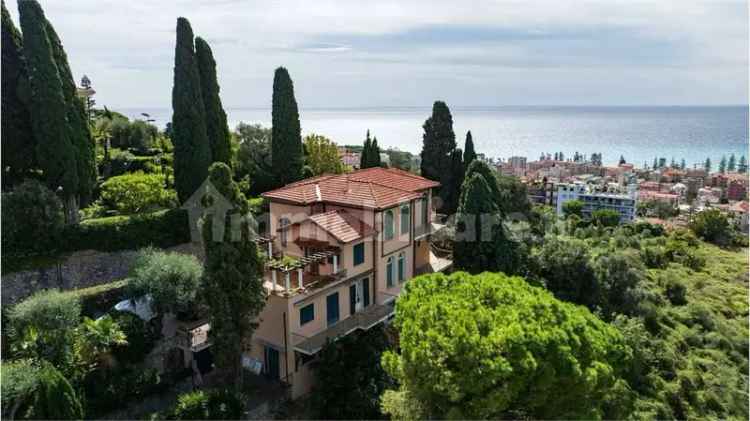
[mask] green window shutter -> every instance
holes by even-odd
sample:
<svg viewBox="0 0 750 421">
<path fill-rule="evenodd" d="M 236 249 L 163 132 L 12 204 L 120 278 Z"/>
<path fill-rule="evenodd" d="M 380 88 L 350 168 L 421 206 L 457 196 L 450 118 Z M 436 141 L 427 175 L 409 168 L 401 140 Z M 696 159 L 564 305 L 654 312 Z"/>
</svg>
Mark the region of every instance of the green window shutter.
<svg viewBox="0 0 750 421">
<path fill-rule="evenodd" d="M 401 234 L 408 234 L 410 229 L 410 206 L 408 205 L 401 206 L 400 215 Z"/>
<path fill-rule="evenodd" d="M 387 287 L 389 288 L 394 286 L 393 265 L 393 257 L 389 257 L 387 261 L 386 272 L 386 277 Z"/>
<path fill-rule="evenodd" d="M 365 262 L 365 250 L 364 243 L 359 243 L 353 247 L 353 264 L 356 266 Z"/>
<path fill-rule="evenodd" d="M 300 325 L 303 325 L 309 322 L 314 320 L 315 317 L 314 312 L 314 304 L 310 304 L 300 309 Z"/>
<path fill-rule="evenodd" d="M 392 209 L 385 212 L 384 228 L 385 234 L 385 240 L 391 240 L 394 236 L 394 215 Z"/>
</svg>

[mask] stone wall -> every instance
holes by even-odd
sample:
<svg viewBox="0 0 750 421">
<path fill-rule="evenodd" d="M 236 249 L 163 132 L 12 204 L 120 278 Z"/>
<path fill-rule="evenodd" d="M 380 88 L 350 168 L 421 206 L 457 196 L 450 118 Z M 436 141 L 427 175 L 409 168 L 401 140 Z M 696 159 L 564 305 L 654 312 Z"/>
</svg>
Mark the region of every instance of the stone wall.
<svg viewBox="0 0 750 421">
<path fill-rule="evenodd" d="M 60 264 L 36 269 L 16 272 L 2 275 L 1 283 L 2 301 L 3 306 L 15 303 L 42 289 L 55 288 L 66 290 L 85 288 L 111 282 L 126 277 L 135 258 L 137 251 L 133 250 L 125 250 L 113 252 L 103 252 L 91 250 L 74 252 L 64 258 Z M 187 243 L 166 249 L 166 251 L 172 251 L 194 255 L 203 260 L 203 250 L 201 245 L 196 243 Z"/>
</svg>

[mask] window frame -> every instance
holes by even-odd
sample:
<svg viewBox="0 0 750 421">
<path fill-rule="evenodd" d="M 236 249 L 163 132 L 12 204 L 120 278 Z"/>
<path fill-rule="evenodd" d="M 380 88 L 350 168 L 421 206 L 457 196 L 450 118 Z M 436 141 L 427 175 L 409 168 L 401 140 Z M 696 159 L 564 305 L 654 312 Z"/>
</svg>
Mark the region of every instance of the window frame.
<svg viewBox="0 0 750 421">
<path fill-rule="evenodd" d="M 384 212 L 383 220 L 384 230 L 383 228 L 384 234 L 384 241 L 392 240 L 395 235 L 395 219 L 393 209 L 389 209 Z"/>
<path fill-rule="evenodd" d="M 360 242 L 360 243 L 353 245 L 352 249 L 353 257 L 353 266 L 358 266 L 365 263 L 366 258 L 365 256 L 366 252 L 365 248 L 365 244 L 364 242 Z M 358 261 L 358 247 L 361 247 L 361 261 Z"/>
<path fill-rule="evenodd" d="M 299 315 L 300 327 L 305 325 L 315 320 L 315 307 L 314 303 L 311 303 L 305 306 L 304 306 L 299 309 Z M 311 311 L 311 318 L 307 320 L 303 317 L 303 312 L 307 310 L 308 309 L 312 310 Z"/>
<path fill-rule="evenodd" d="M 386 286 L 387 288 L 391 288 L 395 286 L 394 265 L 394 260 L 393 256 L 389 256 L 387 259 L 386 270 Z"/>
<path fill-rule="evenodd" d="M 398 258 L 398 268 L 397 270 L 398 274 L 397 279 L 398 277 L 398 282 L 401 283 L 405 281 L 405 264 L 406 266 L 405 257 L 405 253 L 401 252 L 403 253 L 399 253 Z"/>
<path fill-rule="evenodd" d="M 400 223 L 400 234 L 403 235 L 410 233 L 411 223 L 411 205 L 408 203 L 405 204 L 401 205 L 399 213 Z"/>
</svg>

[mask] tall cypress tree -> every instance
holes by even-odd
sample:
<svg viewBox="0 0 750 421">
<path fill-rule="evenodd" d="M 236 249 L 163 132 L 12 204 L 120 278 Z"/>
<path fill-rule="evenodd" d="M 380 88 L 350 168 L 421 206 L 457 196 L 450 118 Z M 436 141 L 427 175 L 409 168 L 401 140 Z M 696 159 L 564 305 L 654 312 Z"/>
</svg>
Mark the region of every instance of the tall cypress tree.
<svg viewBox="0 0 750 421">
<path fill-rule="evenodd" d="M 235 376 L 236 384 L 240 384 L 242 368 L 241 361 L 244 346 L 251 337 L 255 328 L 255 319 L 265 305 L 265 295 L 263 287 L 262 268 L 252 227 L 255 225 L 249 212 L 247 202 L 233 179 L 231 170 L 225 163 L 213 163 L 209 170 L 210 182 L 226 198 L 236 206 L 224 215 L 210 214 L 204 216 L 203 225 L 203 235 L 206 259 L 205 261 L 204 288 L 206 300 L 210 310 L 211 335 L 215 351 L 217 365 Z M 213 231 L 222 221 L 224 226 L 223 236 Z M 216 222 L 214 218 L 224 218 Z"/>
<path fill-rule="evenodd" d="M 76 151 L 78 179 L 78 191 L 82 205 L 88 204 L 92 190 L 96 182 L 97 174 L 93 139 L 91 135 L 84 103 L 77 94 L 77 88 L 64 50 L 61 42 L 51 23 L 47 21 L 47 32 L 54 57 L 59 73 L 66 105 L 70 139 Z"/>
<path fill-rule="evenodd" d="M 28 75 L 23 51 L 21 34 L 12 21 L 9 13 L 3 1 L 1 5 L 2 11 L 2 49 L 1 71 L 2 85 L 1 89 L 2 101 L 2 111 L 0 115 L 2 136 L 2 185 L 5 190 L 13 185 L 20 183 L 23 179 L 35 165 L 35 145 L 28 105 L 29 99 Z"/>
<path fill-rule="evenodd" d="M 377 142 L 377 138 L 374 137 L 368 154 L 369 161 L 370 159 L 369 167 L 381 167 L 382 163 L 380 155 L 380 149 Z"/>
<path fill-rule="evenodd" d="M 216 64 L 209 44 L 200 37 L 195 37 L 195 45 L 198 67 L 200 73 L 202 94 L 205 111 L 207 135 L 210 143 L 212 160 L 216 162 L 223 162 L 231 166 L 231 156 L 230 133 L 227 123 L 227 116 L 223 108 L 219 94 L 220 90 L 218 83 L 216 71 Z"/>
<path fill-rule="evenodd" d="M 362 151 L 360 157 L 360 169 L 369 168 L 370 160 L 370 156 L 371 144 L 372 142 L 370 136 L 370 132 L 371 131 L 367 130 L 366 137 Z"/>
<path fill-rule="evenodd" d="M 463 154 L 464 168 L 468 169 L 469 166 L 477 157 L 475 150 L 472 136 L 471 131 L 467 131 L 464 150 Z"/>
<path fill-rule="evenodd" d="M 275 72 L 273 87 L 272 108 L 272 164 L 276 182 L 279 187 L 298 180 L 302 177 L 303 158 L 300 123 L 297 103 L 294 94 L 293 84 L 288 72 L 284 67 L 278 67 Z"/>
<path fill-rule="evenodd" d="M 77 221 L 79 183 L 77 164 L 77 152 L 70 138 L 70 132 L 67 119 L 67 108 L 61 80 L 53 53 L 53 49 L 47 31 L 48 25 L 41 7 L 36 0 L 23 0 L 18 3 L 21 27 L 23 35 L 24 54 L 27 61 L 29 76 L 29 108 L 34 136 L 37 141 L 35 151 L 38 164 L 43 173 L 44 182 L 55 192 L 61 187 L 66 211 L 66 222 L 71 223 Z"/>
<path fill-rule="evenodd" d="M 172 139 L 174 146 L 174 175 L 175 185 L 180 201 L 184 201 L 191 196 L 206 178 L 208 173 L 208 168 L 212 161 L 210 146 L 207 134 L 200 78 L 194 47 L 193 31 L 187 19 L 180 17 L 177 21 L 174 79 L 172 98 L 173 111 L 172 124 Z"/>
<path fill-rule="evenodd" d="M 450 215 L 455 213 L 458 207 L 459 198 L 461 191 L 462 183 L 464 182 L 465 166 L 463 159 L 463 154 L 461 149 L 457 148 L 451 154 L 451 162 L 450 177 L 443 189 L 445 193 L 443 198 L 444 202 L 443 211 L 446 214 Z"/>
<path fill-rule="evenodd" d="M 453 122 L 449 107 L 442 101 L 436 101 L 433 106 L 432 115 L 424 122 L 423 146 L 421 154 L 421 175 L 435 181 L 439 181 L 442 185 L 439 195 L 444 203 L 451 194 L 444 189 L 449 188 L 450 174 L 452 163 L 451 154 L 456 147 L 455 136 L 452 126 Z"/>
</svg>

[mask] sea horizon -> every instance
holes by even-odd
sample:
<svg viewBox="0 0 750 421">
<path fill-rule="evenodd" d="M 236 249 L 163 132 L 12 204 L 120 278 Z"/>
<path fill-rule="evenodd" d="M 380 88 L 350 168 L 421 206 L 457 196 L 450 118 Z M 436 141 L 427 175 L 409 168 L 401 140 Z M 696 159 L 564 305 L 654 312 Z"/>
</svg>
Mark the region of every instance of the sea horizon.
<svg viewBox="0 0 750 421">
<path fill-rule="evenodd" d="M 506 159 L 511 156 L 524 156 L 535 161 L 543 153 L 563 152 L 569 158 L 576 152 L 588 155 L 602 152 L 604 164 L 617 164 L 621 155 L 638 167 L 652 164 L 654 157 L 674 158 L 679 164 L 684 158 L 688 167 L 701 166 L 709 157 L 715 170 L 722 156 L 734 153 L 737 157 L 748 154 L 748 105 L 518 105 L 483 106 L 479 105 L 451 106 L 458 148 L 463 146 L 466 131 L 471 130 L 477 151 L 489 157 Z M 362 106 L 358 107 L 300 107 L 300 117 L 303 135 L 313 133 L 325 135 L 340 145 L 362 144 L 368 128 L 383 149 L 391 147 L 417 154 L 421 149 L 422 125 L 432 112 L 429 106 Z M 271 126 L 271 107 L 226 107 L 230 128 L 234 129 L 239 122 Z M 148 113 L 158 127 L 164 127 L 171 117 L 171 108 L 112 108 L 132 118 L 142 118 L 141 113 Z"/>
</svg>

